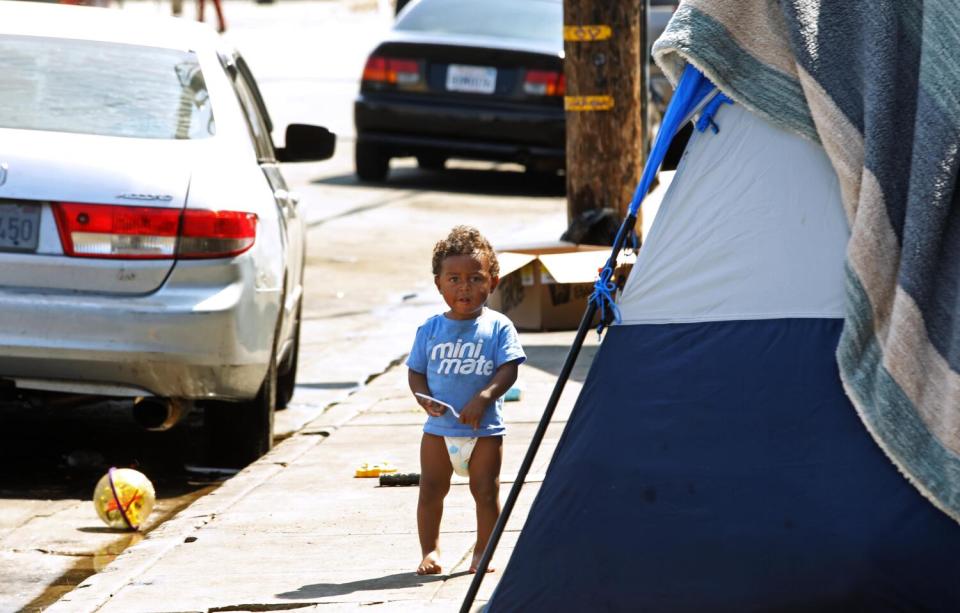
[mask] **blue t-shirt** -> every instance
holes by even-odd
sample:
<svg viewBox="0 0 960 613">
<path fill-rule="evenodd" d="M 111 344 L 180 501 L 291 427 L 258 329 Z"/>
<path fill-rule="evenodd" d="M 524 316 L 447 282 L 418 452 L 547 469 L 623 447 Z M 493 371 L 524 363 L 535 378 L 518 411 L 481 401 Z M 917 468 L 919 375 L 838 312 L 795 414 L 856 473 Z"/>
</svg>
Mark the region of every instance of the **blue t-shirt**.
<svg viewBox="0 0 960 613">
<path fill-rule="evenodd" d="M 417 331 L 413 347 L 406 363 L 411 370 L 426 375 L 430 395 L 453 406 L 458 413 L 479 392 L 488 385 L 497 369 L 508 362 L 525 360 L 525 355 L 519 342 L 517 333 L 509 318 L 485 307 L 480 316 L 470 320 L 450 320 L 442 314 L 431 317 Z M 474 437 L 502 435 L 506 429 L 502 420 L 502 396 L 486 409 L 476 430 L 469 425 L 461 423 L 448 411 L 439 417 L 429 416 L 424 426 L 424 432 L 440 436 Z"/>
</svg>

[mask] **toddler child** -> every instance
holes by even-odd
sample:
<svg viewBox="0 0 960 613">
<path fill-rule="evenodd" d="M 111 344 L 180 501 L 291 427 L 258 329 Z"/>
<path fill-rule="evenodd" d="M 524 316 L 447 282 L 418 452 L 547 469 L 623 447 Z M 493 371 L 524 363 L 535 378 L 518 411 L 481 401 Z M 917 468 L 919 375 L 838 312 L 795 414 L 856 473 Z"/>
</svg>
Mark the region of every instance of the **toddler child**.
<svg viewBox="0 0 960 613">
<path fill-rule="evenodd" d="M 502 395 L 516 382 L 518 366 L 526 359 L 515 329 L 508 317 L 484 307 L 487 298 L 499 282 L 499 268 L 496 256 L 490 244 L 474 227 L 458 226 L 434 247 L 432 261 L 435 284 L 450 310 L 427 320 L 418 330 L 407 364 L 409 385 L 412 392 L 432 397 L 451 406 L 453 410 L 420 396 L 415 397 L 428 415 L 423 431 L 420 453 L 421 470 L 417 516 L 422 558 L 417 574 L 440 574 L 442 570 L 439 559 L 439 534 L 444 498 L 449 490 L 453 471 L 469 477 L 470 489 L 476 504 L 477 534 L 470 571 L 475 572 L 500 512 L 499 475 L 502 458 L 502 437 L 505 432 L 502 414 Z"/>
</svg>

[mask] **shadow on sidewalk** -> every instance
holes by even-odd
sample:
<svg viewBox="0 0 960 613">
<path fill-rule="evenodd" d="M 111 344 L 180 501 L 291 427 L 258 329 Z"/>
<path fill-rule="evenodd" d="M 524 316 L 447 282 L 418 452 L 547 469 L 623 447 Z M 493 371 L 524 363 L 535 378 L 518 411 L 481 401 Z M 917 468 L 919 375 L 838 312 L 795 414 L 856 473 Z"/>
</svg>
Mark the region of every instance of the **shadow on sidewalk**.
<svg viewBox="0 0 960 613">
<path fill-rule="evenodd" d="M 403 588 L 421 587 L 426 584 L 453 578 L 468 574 L 468 570 L 445 575 L 418 575 L 413 572 L 398 573 L 381 577 L 338 584 L 334 583 L 321 583 L 305 585 L 294 591 L 276 594 L 276 598 L 289 599 L 308 599 L 333 596 L 341 596 L 356 592 Z"/>
<path fill-rule="evenodd" d="M 563 196 L 566 190 L 565 178 L 561 175 L 553 175 L 519 172 L 510 170 L 467 168 L 449 168 L 442 171 L 427 171 L 417 168 L 402 167 L 390 169 L 389 180 L 378 183 L 361 183 L 352 172 L 317 179 L 311 182 L 316 185 L 328 185 L 348 187 L 375 187 L 396 190 L 406 190 L 413 189 L 431 192 L 521 196 L 534 198 L 539 197 L 553 198 Z"/>
<path fill-rule="evenodd" d="M 533 367 L 556 376 L 559 375 L 570 348 L 564 345 L 541 345 L 524 343 L 523 347 L 527 357 L 526 366 Z M 583 382 L 587 374 L 598 349 L 598 346 L 585 346 L 581 349 L 579 357 L 570 377 L 574 381 Z"/>
</svg>

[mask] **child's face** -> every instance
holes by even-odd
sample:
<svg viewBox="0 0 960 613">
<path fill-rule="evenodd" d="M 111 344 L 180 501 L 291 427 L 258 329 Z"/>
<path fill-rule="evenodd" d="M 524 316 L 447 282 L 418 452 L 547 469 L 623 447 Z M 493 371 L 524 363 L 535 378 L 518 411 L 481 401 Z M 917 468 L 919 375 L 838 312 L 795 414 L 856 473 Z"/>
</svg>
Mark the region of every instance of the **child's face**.
<svg viewBox="0 0 960 613">
<path fill-rule="evenodd" d="M 453 319 L 465 320 L 478 317 L 489 295 L 497 286 L 499 279 L 489 273 L 489 264 L 485 256 L 457 255 L 447 257 L 442 261 L 440 274 L 435 276 L 435 282 L 437 287 L 450 309 L 448 316 Z"/>
</svg>

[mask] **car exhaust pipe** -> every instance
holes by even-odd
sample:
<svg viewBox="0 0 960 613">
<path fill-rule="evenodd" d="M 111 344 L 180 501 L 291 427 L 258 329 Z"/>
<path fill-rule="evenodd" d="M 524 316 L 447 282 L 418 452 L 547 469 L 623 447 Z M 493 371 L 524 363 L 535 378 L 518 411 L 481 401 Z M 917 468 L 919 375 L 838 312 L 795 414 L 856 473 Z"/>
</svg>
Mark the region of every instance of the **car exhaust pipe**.
<svg viewBox="0 0 960 613">
<path fill-rule="evenodd" d="M 154 397 L 139 397 L 134 400 L 133 411 L 133 418 L 140 426 L 150 431 L 165 431 L 175 426 L 189 411 L 191 404 L 181 399 L 166 399 Z"/>
</svg>

